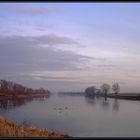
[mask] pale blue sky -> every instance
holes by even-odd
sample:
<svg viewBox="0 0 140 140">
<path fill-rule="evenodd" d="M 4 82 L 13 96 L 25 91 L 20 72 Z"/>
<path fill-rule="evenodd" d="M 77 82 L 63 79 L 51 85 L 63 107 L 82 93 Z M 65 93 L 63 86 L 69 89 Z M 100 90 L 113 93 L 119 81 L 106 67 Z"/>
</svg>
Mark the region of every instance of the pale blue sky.
<svg viewBox="0 0 140 140">
<path fill-rule="evenodd" d="M 140 58 L 140 38 L 139 40 L 140 32 L 140 3 L 0 3 L 0 49 L 1 47 L 0 56 L 0 69 L 1 67 L 0 77 L 5 79 L 12 80 L 16 82 L 36 88 L 41 86 L 49 89 L 52 91 L 83 91 L 88 86 L 94 85 L 98 87 L 102 84 L 107 82 L 111 85 L 114 81 L 120 83 L 122 93 L 123 92 L 140 92 L 140 74 L 139 72 L 140 66 L 139 62 Z"/>
</svg>

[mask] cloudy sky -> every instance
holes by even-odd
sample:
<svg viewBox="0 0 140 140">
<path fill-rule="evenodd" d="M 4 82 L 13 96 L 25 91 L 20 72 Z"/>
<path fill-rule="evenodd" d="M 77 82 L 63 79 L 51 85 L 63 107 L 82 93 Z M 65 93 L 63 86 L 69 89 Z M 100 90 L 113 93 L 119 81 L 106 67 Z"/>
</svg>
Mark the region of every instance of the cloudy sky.
<svg viewBox="0 0 140 140">
<path fill-rule="evenodd" d="M 106 83 L 111 84 L 115 82 L 119 82 L 122 92 L 140 92 L 140 23 L 140 3 L 72 3 L 0 3 L 0 75 L 0 79 L 5 79 L 20 83 L 26 86 L 34 88 L 43 87 L 52 91 L 52 92 L 63 91 L 83 91 L 88 86 L 94 85 L 100 87 L 101 84 Z"/>
</svg>

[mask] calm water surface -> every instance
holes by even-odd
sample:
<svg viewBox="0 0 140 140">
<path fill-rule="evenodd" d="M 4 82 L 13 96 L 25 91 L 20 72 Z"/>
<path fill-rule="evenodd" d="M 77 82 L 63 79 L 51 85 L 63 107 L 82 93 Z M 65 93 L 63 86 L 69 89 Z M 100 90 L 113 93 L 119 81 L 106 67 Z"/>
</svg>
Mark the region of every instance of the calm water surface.
<svg viewBox="0 0 140 140">
<path fill-rule="evenodd" d="M 62 95 L 56 94 L 45 100 L 39 99 L 41 100 L 27 101 L 16 101 L 14 104 L 9 101 L 8 102 L 2 101 L 0 103 L 0 115 L 4 116 L 17 124 L 27 124 L 43 128 L 47 128 L 49 131 L 53 131 L 62 133 L 66 133 L 73 136 L 87 136 L 85 137 L 97 136 L 140 136 L 140 101 L 136 101 L 118 100 L 109 98 L 106 100 L 103 98 L 98 98 L 90 99 L 83 96 L 78 96 Z"/>
</svg>

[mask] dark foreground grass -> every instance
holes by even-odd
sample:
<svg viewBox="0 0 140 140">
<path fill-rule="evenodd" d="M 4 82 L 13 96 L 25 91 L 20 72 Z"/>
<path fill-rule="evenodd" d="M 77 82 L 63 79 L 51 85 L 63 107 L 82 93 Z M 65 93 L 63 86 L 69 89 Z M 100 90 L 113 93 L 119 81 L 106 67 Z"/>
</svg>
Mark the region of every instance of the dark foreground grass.
<svg viewBox="0 0 140 140">
<path fill-rule="evenodd" d="M 34 128 L 22 126 L 19 126 L 13 123 L 2 117 L 0 117 L 0 137 L 39 137 L 54 138 L 70 138 L 70 136 L 64 134 L 54 133 L 56 132 L 49 133 L 47 130 L 47 129 Z"/>
</svg>

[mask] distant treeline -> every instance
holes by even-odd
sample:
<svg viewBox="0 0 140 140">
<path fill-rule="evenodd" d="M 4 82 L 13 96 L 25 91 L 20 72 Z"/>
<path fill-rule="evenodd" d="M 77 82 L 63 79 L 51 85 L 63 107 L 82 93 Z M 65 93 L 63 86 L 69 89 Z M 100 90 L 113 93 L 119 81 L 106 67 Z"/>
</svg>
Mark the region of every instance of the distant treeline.
<svg viewBox="0 0 140 140">
<path fill-rule="evenodd" d="M 0 93 L 9 94 L 41 94 L 39 93 L 43 94 L 47 93 L 48 94 L 51 92 L 48 90 L 46 90 L 42 88 L 38 89 L 34 89 L 26 87 L 22 85 L 12 82 L 13 81 L 0 80 Z"/>
<path fill-rule="evenodd" d="M 57 94 L 62 95 L 71 95 L 72 96 L 83 95 L 86 93 L 82 92 L 60 92 Z"/>
<path fill-rule="evenodd" d="M 105 83 L 106 84 L 101 85 L 100 89 L 98 89 L 94 86 L 91 86 L 85 89 L 86 96 L 92 96 L 99 95 L 102 96 L 100 95 L 106 96 L 107 96 L 107 95 L 110 91 L 111 90 L 111 86 L 110 85 Z M 114 83 L 112 86 L 112 90 L 113 90 L 115 95 L 119 95 L 118 94 L 120 90 L 120 87 L 118 83 Z"/>
</svg>

